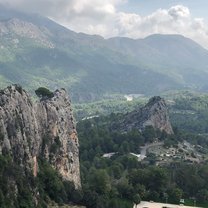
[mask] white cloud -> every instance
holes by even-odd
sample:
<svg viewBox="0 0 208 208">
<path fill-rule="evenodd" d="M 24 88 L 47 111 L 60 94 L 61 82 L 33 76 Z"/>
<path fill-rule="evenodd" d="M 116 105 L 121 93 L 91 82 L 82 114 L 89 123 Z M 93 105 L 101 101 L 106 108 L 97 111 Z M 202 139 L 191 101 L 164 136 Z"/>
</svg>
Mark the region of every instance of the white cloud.
<svg viewBox="0 0 208 208">
<path fill-rule="evenodd" d="M 106 10 L 104 15 L 100 17 L 94 12 L 95 16 L 89 15 L 77 16 L 64 21 L 64 24 L 75 31 L 79 31 L 91 34 L 99 34 L 107 38 L 114 36 L 124 36 L 134 38 L 143 38 L 149 35 L 157 33 L 166 34 L 180 34 L 190 38 L 196 41 L 208 49 L 208 26 L 205 22 L 203 18 L 196 18 L 192 17 L 191 13 L 188 8 L 181 5 L 177 5 L 172 7 L 168 9 L 159 9 L 153 13 L 149 15 L 145 16 L 140 16 L 139 14 L 131 13 L 126 13 L 117 11 L 114 4 L 114 10 Z"/>
<path fill-rule="evenodd" d="M 173 7 L 172 7 L 168 10 L 168 14 L 174 18 L 176 19 L 180 18 L 184 18 L 182 17 L 186 18 L 190 16 L 190 12 L 188 8 L 181 5 L 177 5 Z"/>
<path fill-rule="evenodd" d="M 15 8 L 32 12 L 38 12 L 51 18 L 77 32 L 83 32 L 91 34 L 99 34 L 107 38 L 114 36 L 124 36 L 134 38 L 142 38 L 155 33 L 170 34 L 180 34 L 193 39 L 208 49 L 208 26 L 202 18 L 194 18 L 188 8 L 181 5 L 177 5 L 167 9 L 159 9 L 151 14 L 144 16 L 133 13 L 127 13 L 116 10 L 120 4 L 127 2 L 127 0 L 49 0 L 6 0 L 0 0 L 1 4 L 8 5 Z"/>
<path fill-rule="evenodd" d="M 127 0 L 57 0 L 10 0 L 4 1 L 6 0 L 0 0 L 0 3 L 3 5 L 12 7 L 18 9 L 31 12 L 36 12 L 54 17 L 58 16 L 62 19 L 67 19 L 68 17 L 83 16 L 94 17 L 95 13 L 99 16 L 106 16 L 106 15 L 115 13 L 116 9 L 116 5 L 120 4 L 125 2 Z"/>
</svg>

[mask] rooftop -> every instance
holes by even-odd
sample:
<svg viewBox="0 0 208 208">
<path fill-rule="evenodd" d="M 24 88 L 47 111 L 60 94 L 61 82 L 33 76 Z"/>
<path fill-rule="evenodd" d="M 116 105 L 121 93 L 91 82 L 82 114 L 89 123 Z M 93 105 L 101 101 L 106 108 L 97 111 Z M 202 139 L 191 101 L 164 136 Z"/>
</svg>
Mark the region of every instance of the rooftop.
<svg viewBox="0 0 208 208">
<path fill-rule="evenodd" d="M 162 203 L 150 202 L 142 201 L 140 204 L 136 205 L 135 204 L 133 208 L 183 208 L 181 207 L 186 208 L 198 208 L 196 207 L 188 206 L 180 205 L 170 204 Z"/>
</svg>

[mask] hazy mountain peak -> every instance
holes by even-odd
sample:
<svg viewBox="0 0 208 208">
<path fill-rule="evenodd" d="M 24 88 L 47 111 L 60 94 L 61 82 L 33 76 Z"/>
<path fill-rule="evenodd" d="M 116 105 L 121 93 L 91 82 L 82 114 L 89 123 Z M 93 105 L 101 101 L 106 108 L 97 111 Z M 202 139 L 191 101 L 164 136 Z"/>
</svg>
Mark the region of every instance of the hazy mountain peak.
<svg viewBox="0 0 208 208">
<path fill-rule="evenodd" d="M 69 89 L 72 94 L 72 98 L 77 101 L 97 99 L 114 94 L 146 94 L 151 95 L 170 90 L 182 88 L 206 89 L 207 84 L 208 60 L 208 52 L 203 48 L 193 41 L 180 35 L 165 35 L 155 34 L 143 39 L 134 39 L 117 37 L 106 39 L 100 36 L 74 32 L 60 25 L 45 17 L 35 14 L 27 14 L 12 10 L 0 8 L 0 16 L 1 32 L 0 45 L 1 49 L 0 54 L 0 71 L 1 85 L 5 87 L 5 83 L 18 82 L 27 87 L 33 91 L 38 86 L 46 85 L 52 88 L 63 87 Z"/>
<path fill-rule="evenodd" d="M 5 36 L 8 36 L 8 34 L 13 34 L 13 37 L 16 36 L 16 38 L 21 37 L 26 38 L 33 39 L 43 45 L 50 48 L 53 48 L 54 46 L 53 44 L 48 37 L 52 36 L 52 35 L 49 30 L 45 27 L 39 27 L 36 25 L 28 21 L 25 21 L 18 18 L 11 18 L 6 21 L 0 21 L 1 29 L 0 28 L 0 33 Z"/>
</svg>

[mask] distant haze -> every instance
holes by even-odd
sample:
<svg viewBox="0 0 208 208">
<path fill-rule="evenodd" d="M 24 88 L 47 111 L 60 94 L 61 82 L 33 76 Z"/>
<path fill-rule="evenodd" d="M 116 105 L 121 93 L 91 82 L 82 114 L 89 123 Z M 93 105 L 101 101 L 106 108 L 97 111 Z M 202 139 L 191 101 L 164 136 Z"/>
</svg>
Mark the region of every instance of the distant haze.
<svg viewBox="0 0 208 208">
<path fill-rule="evenodd" d="M 103 36 L 106 38 L 117 36 L 128 37 L 137 39 L 138 38 L 142 38 L 155 33 L 166 34 L 180 34 L 190 38 L 200 43 L 203 47 L 208 48 L 208 22 L 207 17 L 205 14 L 205 9 L 208 5 L 207 0 L 200 0 L 196 2 L 195 0 L 184 1 L 172 0 L 154 0 L 144 1 L 128 0 L 107 0 L 103 1 L 99 0 L 49 0 L 0 0 L 2 5 L 29 12 L 39 13 L 45 16 L 45 15 L 59 23 L 77 32 L 83 32 L 89 34 L 98 34 Z"/>
<path fill-rule="evenodd" d="M 45 86 L 54 89 L 61 86 L 70 90 L 72 100 L 78 102 L 92 101 L 119 95 L 137 94 L 154 95 L 172 90 L 183 89 L 190 89 L 208 92 L 208 51 L 192 40 L 180 35 L 151 35 L 144 39 L 135 39 L 117 37 L 108 39 L 93 35 L 87 35 L 83 33 L 76 33 L 42 16 L 34 14 L 30 14 L 0 7 L 0 87 L 4 87 L 10 83 L 20 83 L 32 92 L 40 86 Z"/>
</svg>

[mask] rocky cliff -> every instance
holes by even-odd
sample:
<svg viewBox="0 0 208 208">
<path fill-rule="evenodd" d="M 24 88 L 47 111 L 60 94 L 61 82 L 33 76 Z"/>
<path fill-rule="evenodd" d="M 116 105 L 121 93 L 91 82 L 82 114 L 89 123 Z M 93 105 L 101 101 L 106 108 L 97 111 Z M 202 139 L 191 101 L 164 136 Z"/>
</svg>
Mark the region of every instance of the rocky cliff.
<svg viewBox="0 0 208 208">
<path fill-rule="evenodd" d="M 172 126 L 171 125 L 169 120 L 168 111 L 167 104 L 166 106 L 165 100 L 158 96 L 152 97 L 145 106 L 125 115 L 123 120 L 121 120 L 117 127 L 115 128 L 117 128 L 124 132 L 127 132 L 133 129 L 139 129 L 140 131 L 144 130 L 146 126 L 151 126 L 155 129 L 158 129 L 167 133 L 168 134 L 173 134 Z"/>
<path fill-rule="evenodd" d="M 9 154 L 14 162 L 24 169 L 26 172 L 30 170 L 35 178 L 39 170 L 39 166 L 38 162 L 40 158 L 49 162 L 53 168 L 57 170 L 65 180 L 73 182 L 78 189 L 80 186 L 79 157 L 79 152 L 78 148 L 79 146 L 75 123 L 72 113 L 71 105 L 66 92 L 64 89 L 56 90 L 51 98 L 44 97 L 40 101 L 33 103 L 27 92 L 17 85 L 12 85 L 1 91 L 0 92 L 0 154 L 3 155 Z"/>
</svg>

